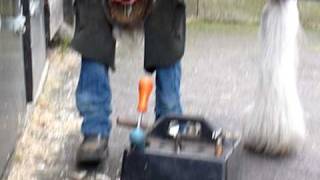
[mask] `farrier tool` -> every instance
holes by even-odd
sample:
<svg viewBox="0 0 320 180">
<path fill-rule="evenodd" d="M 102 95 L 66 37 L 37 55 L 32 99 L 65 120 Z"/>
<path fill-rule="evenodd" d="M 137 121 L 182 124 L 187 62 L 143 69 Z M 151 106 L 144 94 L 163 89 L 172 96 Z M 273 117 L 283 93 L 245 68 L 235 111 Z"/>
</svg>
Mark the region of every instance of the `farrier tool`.
<svg viewBox="0 0 320 180">
<path fill-rule="evenodd" d="M 149 128 L 143 121 L 143 114 L 147 111 L 148 101 L 153 85 L 150 77 L 145 77 L 140 80 L 139 87 L 139 100 L 138 107 L 139 117 L 137 121 L 133 121 L 122 119 L 117 120 L 118 125 L 130 127 L 134 127 L 134 129 L 130 134 L 131 147 L 124 151 L 121 172 L 121 180 L 214 180 L 241 180 L 241 161 L 240 138 L 219 128 L 214 127 L 209 124 L 207 120 L 201 117 L 181 116 L 165 116 L 156 121 L 154 125 Z M 180 131 L 180 125 L 185 126 L 186 130 Z"/>
</svg>

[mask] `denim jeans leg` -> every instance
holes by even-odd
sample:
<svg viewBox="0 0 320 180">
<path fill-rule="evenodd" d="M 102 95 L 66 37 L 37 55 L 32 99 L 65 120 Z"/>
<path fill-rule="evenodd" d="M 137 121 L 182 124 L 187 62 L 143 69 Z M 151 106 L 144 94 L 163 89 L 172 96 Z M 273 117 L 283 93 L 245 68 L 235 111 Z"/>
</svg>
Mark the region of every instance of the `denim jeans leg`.
<svg viewBox="0 0 320 180">
<path fill-rule="evenodd" d="M 82 59 L 80 76 L 76 92 L 76 104 L 81 116 L 83 117 L 83 121 L 81 131 L 85 137 L 86 136 L 100 135 L 103 137 L 108 137 L 110 133 L 111 129 L 111 123 L 109 119 L 111 112 L 111 91 L 109 83 L 108 67 L 102 64 L 96 62 L 92 59 L 87 58 L 83 57 Z"/>
<path fill-rule="evenodd" d="M 179 60 L 179 62 L 169 67 L 161 68 L 156 69 L 156 106 L 155 110 L 156 118 L 157 119 L 166 115 L 181 115 L 182 113 L 182 109 L 180 99 L 180 92 L 181 70 L 181 63 Z"/>
</svg>

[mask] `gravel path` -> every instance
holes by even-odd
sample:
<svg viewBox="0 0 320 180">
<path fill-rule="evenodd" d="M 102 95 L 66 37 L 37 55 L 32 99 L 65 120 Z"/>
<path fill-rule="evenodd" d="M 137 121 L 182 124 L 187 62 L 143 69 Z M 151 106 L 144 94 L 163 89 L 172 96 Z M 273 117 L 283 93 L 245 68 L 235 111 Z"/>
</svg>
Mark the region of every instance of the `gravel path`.
<svg viewBox="0 0 320 180">
<path fill-rule="evenodd" d="M 50 67 L 48 77 L 43 92 L 38 101 L 32 108 L 32 112 L 28 118 L 29 122 L 24 133 L 19 142 L 13 160 L 8 180 L 36 179 L 43 180 L 68 179 L 114 179 L 118 176 L 121 157 L 121 153 L 127 145 L 128 130 L 122 129 L 114 126 L 111 138 L 110 151 L 111 155 L 105 167 L 96 173 L 78 172 L 74 171 L 74 154 L 81 139 L 79 131 L 81 120 L 75 108 L 74 94 L 79 72 L 79 55 L 70 50 L 62 53 L 57 49 L 49 53 Z M 183 64 L 183 78 L 182 89 L 184 110 L 186 114 L 203 115 L 209 119 L 212 124 L 236 131 L 240 130 L 241 120 L 244 116 L 253 99 L 252 94 L 256 81 L 257 73 L 254 68 L 256 40 L 256 28 L 230 25 L 204 25 L 191 24 L 189 30 L 187 48 Z M 243 159 L 243 180 L 250 180 L 318 180 L 320 176 L 320 124 L 318 111 L 320 103 L 320 34 L 315 32 L 308 32 L 307 36 L 310 41 L 305 45 L 302 52 L 301 69 L 299 84 L 299 90 L 306 113 L 306 118 L 309 135 L 306 143 L 300 152 L 289 157 L 281 158 L 272 158 L 245 152 Z M 111 75 L 111 84 L 113 91 L 113 112 L 112 119 L 118 116 L 130 117 L 134 118 L 138 115 L 135 111 L 137 92 L 137 82 L 143 73 L 142 68 L 143 50 L 137 51 L 129 48 L 133 46 L 121 44 L 117 54 L 117 71 Z M 145 119 L 153 120 L 153 114 L 150 110 Z M 152 100 L 152 108 L 155 101 Z"/>
</svg>

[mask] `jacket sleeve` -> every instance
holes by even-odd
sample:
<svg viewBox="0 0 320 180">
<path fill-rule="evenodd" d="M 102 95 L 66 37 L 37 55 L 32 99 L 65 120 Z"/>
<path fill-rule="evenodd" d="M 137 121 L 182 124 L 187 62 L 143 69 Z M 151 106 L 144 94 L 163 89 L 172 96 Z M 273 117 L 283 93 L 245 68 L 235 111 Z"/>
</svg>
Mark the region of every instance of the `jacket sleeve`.
<svg viewBox="0 0 320 180">
<path fill-rule="evenodd" d="M 185 4 L 184 0 L 177 0 L 177 3 L 175 8 L 174 17 L 175 17 L 174 20 L 173 30 L 177 38 L 182 39 L 180 38 L 184 38 L 181 36 L 184 36 L 185 25 L 186 21 L 185 8 Z"/>
</svg>

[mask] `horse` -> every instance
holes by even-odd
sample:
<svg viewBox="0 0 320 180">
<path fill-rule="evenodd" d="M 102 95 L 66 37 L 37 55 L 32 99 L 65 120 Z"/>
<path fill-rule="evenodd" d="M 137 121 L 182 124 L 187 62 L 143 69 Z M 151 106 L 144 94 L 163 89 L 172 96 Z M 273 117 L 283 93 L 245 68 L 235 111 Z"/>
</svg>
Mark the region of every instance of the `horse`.
<svg viewBox="0 0 320 180">
<path fill-rule="evenodd" d="M 259 72 L 259 80 L 255 95 L 254 105 L 251 113 L 246 119 L 244 123 L 242 134 L 245 148 L 260 153 L 271 155 L 285 155 L 297 150 L 299 146 L 304 141 L 306 134 L 306 129 L 304 120 L 303 109 L 299 97 L 297 87 L 297 72 L 299 60 L 299 37 L 301 30 L 297 0 L 268 0 L 263 9 L 260 26 L 260 41 L 261 46 L 257 65 Z"/>
</svg>

